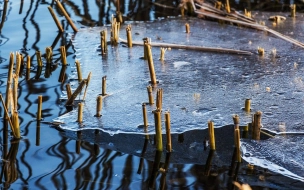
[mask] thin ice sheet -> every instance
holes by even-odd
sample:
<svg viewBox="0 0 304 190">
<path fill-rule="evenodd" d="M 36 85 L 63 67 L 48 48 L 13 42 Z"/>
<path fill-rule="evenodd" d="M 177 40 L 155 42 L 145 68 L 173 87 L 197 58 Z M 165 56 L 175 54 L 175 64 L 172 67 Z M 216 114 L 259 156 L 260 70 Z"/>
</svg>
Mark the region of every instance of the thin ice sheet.
<svg viewBox="0 0 304 190">
<path fill-rule="evenodd" d="M 276 133 L 285 132 L 291 132 L 296 133 L 303 132 L 303 117 L 304 109 L 302 105 L 304 100 L 303 63 L 303 49 L 295 46 L 290 43 L 261 31 L 194 18 L 168 18 L 149 22 L 142 22 L 126 23 L 132 25 L 133 41 L 141 41 L 145 37 L 149 37 L 156 42 L 213 47 L 218 47 L 245 50 L 252 52 L 251 56 L 175 49 L 166 52 L 164 61 L 159 61 L 160 51 L 159 47 L 152 48 L 156 76 L 159 83 L 153 89 L 154 99 L 158 88 L 163 88 L 163 113 L 170 110 L 171 118 L 171 133 L 177 133 L 197 129 L 205 129 L 209 120 L 214 121 L 216 127 L 232 124 L 232 114 L 240 115 L 241 124 L 250 123 L 252 114 L 259 110 L 263 112 L 262 121 L 264 128 Z M 83 114 L 84 121 L 80 126 L 77 122 L 77 109 L 55 119 L 64 123 L 61 127 L 68 130 L 99 129 L 111 133 L 144 133 L 143 128 L 142 103 L 148 102 L 147 88 L 150 79 L 148 65 L 145 60 L 140 59 L 143 55 L 143 46 L 135 46 L 128 48 L 124 44 L 120 44 L 116 47 L 109 46 L 107 55 L 102 56 L 100 50 L 100 30 L 106 30 L 110 33 L 110 27 L 97 27 L 93 28 L 81 28 L 78 33 L 71 37 L 76 53 L 76 59 L 80 61 L 83 76 L 87 76 L 89 72 L 93 72 L 86 97 Z M 107 76 L 107 96 L 103 98 L 102 117 L 93 117 L 96 113 L 96 98 L 101 92 L 101 86 L 102 76 Z M 149 127 L 147 133 L 154 133 L 154 117 L 152 113 L 156 105 L 147 105 Z M 289 17 L 279 28 L 282 33 L 285 26 L 287 32 L 295 26 Z M 242 110 L 246 98 L 251 98 L 252 108 L 251 113 L 247 113 Z M 127 24 L 121 25 L 120 37 L 126 39 L 125 28 Z M 257 53 L 257 47 L 265 48 L 265 55 L 260 57 Z M 190 34 L 185 33 L 185 23 L 190 23 Z M 300 41 L 304 41 L 301 33 L 292 35 Z M 303 18 L 299 17 L 296 22 L 302 22 Z M 77 76 L 75 73 L 70 76 Z"/>
</svg>

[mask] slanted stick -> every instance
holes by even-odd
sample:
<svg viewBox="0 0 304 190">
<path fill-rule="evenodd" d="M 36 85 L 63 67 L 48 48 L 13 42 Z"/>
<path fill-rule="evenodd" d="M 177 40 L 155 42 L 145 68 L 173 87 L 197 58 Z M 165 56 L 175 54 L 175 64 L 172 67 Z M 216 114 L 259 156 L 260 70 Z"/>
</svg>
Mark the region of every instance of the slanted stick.
<svg viewBox="0 0 304 190">
<path fill-rule="evenodd" d="M 64 30 L 59 21 L 53 10 L 51 6 L 49 6 L 48 9 L 57 27 L 60 32 L 64 32 Z"/>
<path fill-rule="evenodd" d="M 60 2 L 61 1 L 55 0 L 57 6 L 62 12 L 66 18 L 68 22 L 74 31 L 74 32 L 78 32 L 78 31 L 77 27 L 76 27 L 71 19 L 64 8 Z"/>
</svg>

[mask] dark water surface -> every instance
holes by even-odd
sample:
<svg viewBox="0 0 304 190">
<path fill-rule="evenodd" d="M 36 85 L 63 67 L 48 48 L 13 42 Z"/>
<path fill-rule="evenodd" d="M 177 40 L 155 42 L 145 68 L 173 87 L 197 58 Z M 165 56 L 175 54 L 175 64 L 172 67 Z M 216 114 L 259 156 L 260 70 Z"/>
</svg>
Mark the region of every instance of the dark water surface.
<svg viewBox="0 0 304 190">
<path fill-rule="evenodd" d="M 66 108 L 60 98 L 71 73 L 74 69 L 74 51 L 69 41 L 70 35 L 73 31 L 55 5 L 55 1 L 33 0 L 8 1 L 6 13 L 4 9 L 4 2 L 0 1 L 1 26 L 0 45 L 0 93 L 5 95 L 7 76 L 8 60 L 10 52 L 19 52 L 25 56 L 30 55 L 32 59 L 30 77 L 27 81 L 25 69 L 19 80 L 18 107 L 22 140 L 12 140 L 10 133 L 7 140 L 5 133 L 7 123 L 3 119 L 4 112 L 2 105 L 0 108 L 1 126 L 1 153 L 2 157 L 1 168 L 1 189 L 146 189 L 150 188 L 161 189 L 232 189 L 232 182 L 236 177 L 229 177 L 228 172 L 233 148 L 231 139 L 226 141 L 227 153 L 223 156 L 204 148 L 204 139 L 207 133 L 206 131 L 196 131 L 174 136 L 175 143 L 180 143 L 198 152 L 199 159 L 198 164 L 179 164 L 175 162 L 170 163 L 169 155 L 163 155 L 162 160 L 158 162 L 160 156 L 154 152 L 145 159 L 140 157 L 145 150 L 145 144 L 153 145 L 152 137 L 146 141 L 144 136 L 121 135 L 112 137 L 103 133 L 95 134 L 95 131 L 86 131 L 80 135 L 74 132 L 64 131 L 58 131 L 49 125 L 45 123 L 67 112 Z M 79 0 L 77 1 L 63 1 L 64 6 L 73 20 L 77 22 L 77 27 L 86 26 L 98 26 L 109 24 L 111 16 L 116 10 L 115 1 L 99 1 Z M 171 8 L 156 6 L 144 0 L 137 1 L 121 1 L 120 5 L 123 16 L 126 20 L 153 20 L 158 17 L 175 16 L 179 14 L 178 10 L 173 8 L 178 6 L 178 1 L 157 1 L 160 3 L 165 4 Z M 275 189 L 301 188 L 302 183 L 261 169 L 249 172 L 246 168 L 246 163 L 242 164 L 238 177 L 239 181 L 250 184 L 258 189 L 263 187 Z M 258 5 L 256 1 L 236 1 L 230 5 L 240 8 L 246 7 L 253 9 L 261 8 L 265 10 L 272 6 L 278 11 L 285 10 L 290 1 L 283 4 L 270 1 Z M 35 52 L 39 50 L 43 54 L 47 46 L 53 46 L 54 62 L 51 66 L 43 68 L 41 75 L 37 75 L 37 64 Z M 137 143 L 141 144 L 136 153 L 130 154 L 122 149 L 114 146 L 112 142 L 117 138 L 125 140 L 125 147 L 130 143 Z M 60 73 L 62 69 L 59 50 L 60 45 L 66 45 L 68 65 L 64 77 L 59 80 Z M 53 6 L 54 10 L 65 30 L 64 34 L 59 34 L 53 20 L 48 11 L 47 6 Z M 43 95 L 43 121 L 39 122 L 35 120 L 37 109 L 37 101 L 38 95 Z M 187 144 L 187 140 L 197 135 L 197 144 Z M 160 166 L 168 172 L 158 172 Z M 182 158 L 188 156 L 180 153 Z M 222 130 L 221 134 L 226 134 Z"/>
</svg>

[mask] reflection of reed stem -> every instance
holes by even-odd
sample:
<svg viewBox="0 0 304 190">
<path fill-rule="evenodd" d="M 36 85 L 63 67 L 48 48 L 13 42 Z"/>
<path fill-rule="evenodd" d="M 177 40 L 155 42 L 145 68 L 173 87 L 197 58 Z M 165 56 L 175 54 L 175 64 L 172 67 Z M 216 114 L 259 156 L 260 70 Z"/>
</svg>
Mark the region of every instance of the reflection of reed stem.
<svg viewBox="0 0 304 190">
<path fill-rule="evenodd" d="M 61 1 L 55 0 L 57 7 L 59 8 L 66 18 L 68 22 L 74 31 L 74 32 L 78 32 L 77 27 L 76 27 L 71 19 L 64 8 L 60 2 Z"/>
<path fill-rule="evenodd" d="M 39 146 L 40 144 L 40 122 L 38 119 L 36 127 L 36 146 Z"/>
<path fill-rule="evenodd" d="M 204 172 L 205 176 L 209 176 L 211 168 L 213 156 L 214 154 L 214 150 L 210 150 L 206 161 L 205 168 L 205 174 Z"/>
<path fill-rule="evenodd" d="M 64 32 L 64 30 L 59 21 L 53 10 L 51 6 L 49 6 L 48 9 L 57 27 L 60 32 Z"/>
<path fill-rule="evenodd" d="M 0 97 L 2 104 L 4 108 L 5 113 L 7 116 L 7 119 L 9 123 L 14 136 L 16 138 L 20 138 L 20 136 L 18 137 L 17 132 L 16 132 L 12 122 L 10 118 L 9 116 L 8 118 L 9 115 L 8 110 L 3 99 L 2 94 L 0 94 Z"/>
</svg>

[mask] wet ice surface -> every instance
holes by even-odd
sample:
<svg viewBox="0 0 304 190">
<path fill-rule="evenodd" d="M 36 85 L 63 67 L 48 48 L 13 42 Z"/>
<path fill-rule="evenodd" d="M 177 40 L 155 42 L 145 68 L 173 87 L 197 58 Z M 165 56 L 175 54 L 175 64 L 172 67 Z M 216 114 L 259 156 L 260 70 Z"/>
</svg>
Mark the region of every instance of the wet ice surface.
<svg viewBox="0 0 304 190">
<path fill-rule="evenodd" d="M 287 176 L 299 180 L 304 181 L 304 167 L 303 162 L 304 140 L 303 136 L 297 136 L 290 135 L 286 136 L 280 136 L 262 141 L 254 141 L 243 138 L 241 146 L 243 155 L 242 156 L 245 161 L 254 165 L 263 167 L 268 168 L 273 171 Z"/>
<path fill-rule="evenodd" d="M 265 32 L 193 18 L 170 18 L 149 22 L 132 23 L 133 41 L 141 41 L 143 37 L 151 37 L 152 41 L 159 42 L 239 49 L 254 52 L 252 56 L 217 53 L 209 53 L 197 51 L 174 49 L 166 52 L 164 63 L 158 60 L 160 52 L 159 46 L 152 49 L 157 80 L 159 84 L 155 86 L 153 93 L 155 98 L 157 88 L 163 88 L 163 111 L 169 110 L 171 114 L 171 132 L 176 133 L 196 129 L 206 128 L 208 120 L 214 121 L 216 128 L 232 123 L 232 114 L 240 115 L 242 125 L 251 122 L 251 114 L 259 110 L 263 112 L 262 122 L 265 128 L 274 132 L 302 132 L 302 118 L 304 109 L 301 105 L 304 99 L 304 84 L 302 80 L 303 72 L 302 49 L 280 39 L 267 34 Z M 69 130 L 98 129 L 112 133 L 143 133 L 142 124 L 142 103 L 147 102 L 148 98 L 146 88 L 149 84 L 150 77 L 147 62 L 141 59 L 143 52 L 143 46 L 135 46 L 130 49 L 121 43 L 116 47 L 110 47 L 107 56 L 101 56 L 99 47 L 101 30 L 107 29 L 109 34 L 109 27 L 100 28 L 82 28 L 72 39 L 76 54 L 76 59 L 80 60 L 84 78 L 91 71 L 92 77 L 86 98 L 84 110 L 84 122 L 80 126 L 77 122 L 77 109 L 55 119 L 65 122 L 61 127 Z M 104 97 L 103 104 L 102 117 L 96 119 L 96 98 L 101 92 L 101 77 L 107 75 L 107 90 L 108 96 Z M 149 123 L 148 132 L 154 134 L 154 118 L 151 111 L 155 109 L 154 105 L 147 105 Z M 245 113 L 242 109 L 246 98 L 250 98 L 252 102 L 252 113 Z M 265 47 L 265 56 L 257 56 L 257 47 Z M 191 33 L 186 35 L 184 28 L 184 23 L 190 23 Z M 125 39 L 125 25 L 123 25 L 119 36 Z M 297 40 L 304 41 L 300 32 Z M 78 85 L 75 81 L 71 83 L 75 89 Z M 276 56 L 271 53 L 273 48 L 276 48 Z M 299 22 L 304 19 L 300 16 Z M 72 77 L 78 76 L 72 73 Z"/>
<path fill-rule="evenodd" d="M 303 133 L 303 117 L 304 109 L 302 105 L 304 100 L 303 65 L 303 49 L 264 32 L 250 29 L 197 19 L 170 18 L 151 22 L 132 23 L 133 40 L 140 41 L 144 37 L 151 37 L 153 42 L 159 42 L 238 49 L 253 52 L 252 56 L 230 54 L 210 53 L 195 51 L 173 49 L 166 52 L 164 63 L 158 60 L 160 52 L 159 47 L 152 47 L 156 76 L 159 84 L 155 86 L 153 93 L 155 99 L 157 88 L 163 88 L 163 111 L 169 110 L 171 114 L 171 133 L 179 133 L 190 130 L 206 128 L 208 120 L 214 121 L 216 128 L 232 123 L 232 114 L 239 114 L 242 125 L 251 122 L 251 115 L 259 110 L 263 112 L 262 121 L 264 129 L 277 133 Z M 147 88 L 150 79 L 147 62 L 141 59 L 143 52 L 143 46 L 135 46 L 130 49 L 121 43 L 116 47 L 110 47 L 107 56 L 101 56 L 99 45 L 100 41 L 99 32 L 104 29 L 110 30 L 108 26 L 100 28 L 82 28 L 72 39 L 76 54 L 76 59 L 80 60 L 84 77 L 92 71 L 92 77 L 89 87 L 84 109 L 84 121 L 80 126 L 77 122 L 77 109 L 55 119 L 66 123 L 59 127 L 70 130 L 97 129 L 113 134 L 120 133 L 143 133 L 142 123 L 142 103 L 148 102 Z M 303 151 L 300 146 L 303 139 L 301 135 L 286 140 L 281 137 L 258 142 L 252 141 L 242 141 L 243 157 L 246 161 L 299 180 L 303 181 L 303 167 L 300 163 Z M 267 26 L 303 42 L 303 17 L 299 14 L 296 19 L 288 18 L 285 22 L 271 26 L 272 22 L 266 21 Z M 95 117 L 96 98 L 101 92 L 101 77 L 107 75 L 107 90 L 108 96 L 104 97 L 102 115 L 99 119 Z M 148 133 L 154 133 L 154 118 L 152 112 L 156 107 L 147 105 L 149 126 Z M 246 98 L 252 99 L 252 109 L 250 113 L 245 113 L 242 109 Z M 272 14 L 257 13 L 258 20 L 265 20 Z M 191 34 L 184 33 L 184 25 L 187 21 L 191 27 Z M 265 56 L 261 57 L 256 53 L 259 46 L 265 49 Z M 124 24 L 120 36 L 125 39 Z M 77 82 L 73 80 L 72 84 L 74 88 L 78 86 Z M 190 162 L 189 157 L 176 162 L 184 161 Z M 195 142 L 186 148 L 196 146 Z M 275 47 L 276 55 L 271 54 Z M 75 73 L 69 77 L 76 77 Z"/>
</svg>

